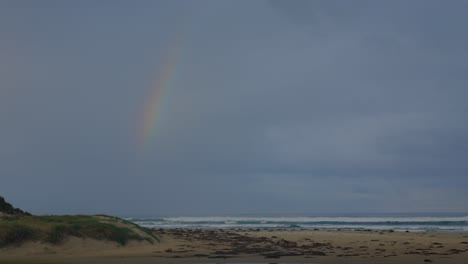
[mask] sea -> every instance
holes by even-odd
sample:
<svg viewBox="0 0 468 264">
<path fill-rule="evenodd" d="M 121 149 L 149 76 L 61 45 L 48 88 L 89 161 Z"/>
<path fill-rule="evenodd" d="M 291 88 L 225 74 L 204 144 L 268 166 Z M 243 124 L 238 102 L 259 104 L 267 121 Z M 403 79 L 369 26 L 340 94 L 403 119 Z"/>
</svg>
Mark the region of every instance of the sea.
<svg viewBox="0 0 468 264">
<path fill-rule="evenodd" d="M 363 230 L 387 230 L 417 232 L 468 232 L 468 213 L 464 214 L 372 214 L 321 216 L 199 216 L 195 217 L 191 216 L 153 217 L 126 217 L 126 219 L 144 227 L 159 229 L 172 229 L 176 228 L 197 229 L 230 229 L 293 230 Z"/>
</svg>

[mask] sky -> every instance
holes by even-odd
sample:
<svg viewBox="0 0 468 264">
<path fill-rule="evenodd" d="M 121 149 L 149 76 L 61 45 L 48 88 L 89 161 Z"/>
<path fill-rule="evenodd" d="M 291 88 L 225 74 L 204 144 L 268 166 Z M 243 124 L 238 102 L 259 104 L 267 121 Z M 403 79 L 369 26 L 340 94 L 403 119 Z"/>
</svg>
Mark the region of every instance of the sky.
<svg viewBox="0 0 468 264">
<path fill-rule="evenodd" d="M 172 216 L 203 215 L 326 214 L 420 212 L 468 212 L 468 54 L 467 1 L 397 0 L 312 1 L 296 0 L 104 1 L 25 1 L 3 0 L 0 5 L 0 194 L 15 205 L 38 214 L 73 213 L 102 213 L 118 215 L 165 215 Z"/>
</svg>

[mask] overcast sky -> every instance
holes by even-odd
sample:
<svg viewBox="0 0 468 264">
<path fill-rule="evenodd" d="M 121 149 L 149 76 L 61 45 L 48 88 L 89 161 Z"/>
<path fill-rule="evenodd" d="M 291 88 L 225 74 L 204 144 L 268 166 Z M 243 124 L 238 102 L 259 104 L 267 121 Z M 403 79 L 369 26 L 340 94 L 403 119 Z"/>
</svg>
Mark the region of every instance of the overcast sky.
<svg viewBox="0 0 468 264">
<path fill-rule="evenodd" d="M 247 1 L 4 1 L 0 5 L 0 193 L 17 206 L 35 213 L 88 213 L 168 215 L 196 215 L 369 213 L 384 212 L 468 212 L 468 62 L 468 1 L 395 0 L 391 1 L 356 0 L 350 1 L 263 0 Z M 172 45 L 178 45 L 176 65 L 160 103 L 156 127 L 146 144 L 137 143 L 144 106 L 159 80 L 165 56 Z"/>
</svg>

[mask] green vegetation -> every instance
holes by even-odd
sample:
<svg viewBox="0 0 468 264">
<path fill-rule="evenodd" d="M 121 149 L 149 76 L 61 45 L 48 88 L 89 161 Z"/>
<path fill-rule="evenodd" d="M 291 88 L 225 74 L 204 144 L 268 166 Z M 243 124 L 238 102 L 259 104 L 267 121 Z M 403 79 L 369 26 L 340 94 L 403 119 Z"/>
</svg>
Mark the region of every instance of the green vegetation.
<svg viewBox="0 0 468 264">
<path fill-rule="evenodd" d="M 25 241 L 33 239 L 37 235 L 34 229 L 26 225 L 21 224 L 13 222 L 8 222 L 4 223 L 0 222 L 0 247 L 15 244 L 20 244 Z"/>
<path fill-rule="evenodd" d="M 160 240 L 148 229 L 144 228 L 125 220 L 115 217 L 100 215 L 93 216 L 79 215 L 49 216 L 34 216 L 20 209 L 15 208 L 0 196 L 0 247 L 20 245 L 25 242 L 30 241 L 38 241 L 57 245 L 63 243 L 68 237 L 89 238 L 99 240 L 113 241 L 124 247 L 130 240 L 141 241 L 146 241 L 152 244 Z"/>
<path fill-rule="evenodd" d="M 140 241 L 144 240 L 153 243 L 160 240 L 149 230 L 127 221 L 119 218 L 101 215 L 97 216 L 73 215 L 66 215 L 64 216 L 9 216 L 0 218 L 0 247 L 15 245 L 20 245 L 24 242 L 29 241 L 39 241 L 57 245 L 65 241 L 68 237 L 72 236 L 82 238 L 92 238 L 92 239 L 113 241 L 123 246 L 127 244 L 130 240 Z"/>
</svg>

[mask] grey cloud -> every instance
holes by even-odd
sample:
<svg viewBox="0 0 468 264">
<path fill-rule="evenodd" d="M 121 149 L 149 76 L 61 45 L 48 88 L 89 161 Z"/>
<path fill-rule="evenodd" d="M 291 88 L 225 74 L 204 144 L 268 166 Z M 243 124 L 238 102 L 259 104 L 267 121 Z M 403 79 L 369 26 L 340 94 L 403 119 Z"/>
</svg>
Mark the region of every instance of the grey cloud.
<svg viewBox="0 0 468 264">
<path fill-rule="evenodd" d="M 125 3 L 96 7 L 85 1 L 79 9 L 64 4 L 54 8 L 17 7 L 0 16 L 2 36 L 10 36 L 8 42 L 0 41 L 1 110 L 0 157 L 1 192 L 19 205 L 34 212 L 72 212 L 170 214 L 232 214 L 247 212 L 394 212 L 403 204 L 402 210 L 461 211 L 468 198 L 460 189 L 465 185 L 467 141 L 465 72 L 467 53 L 462 47 L 468 39 L 464 29 L 463 1 L 446 3 L 438 1 L 354 1 L 344 4 L 340 1 L 203 1 L 189 6 L 177 1 L 149 2 L 127 9 Z M 136 140 L 142 109 L 160 68 L 160 60 L 177 30 L 183 30 L 184 37 L 176 70 L 166 92 L 155 133 L 150 144 L 143 147 L 137 145 Z M 21 13 L 26 20 L 16 19 Z"/>
</svg>

